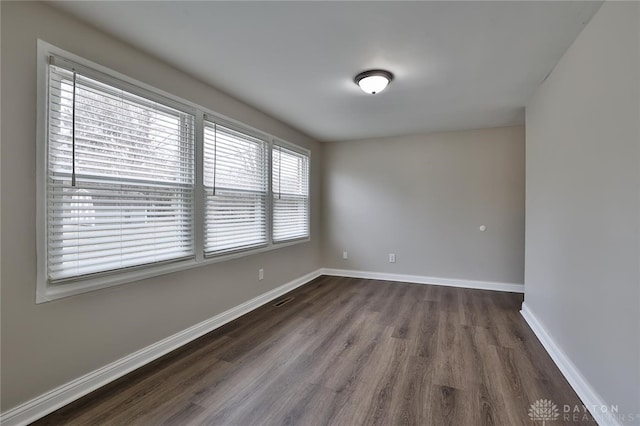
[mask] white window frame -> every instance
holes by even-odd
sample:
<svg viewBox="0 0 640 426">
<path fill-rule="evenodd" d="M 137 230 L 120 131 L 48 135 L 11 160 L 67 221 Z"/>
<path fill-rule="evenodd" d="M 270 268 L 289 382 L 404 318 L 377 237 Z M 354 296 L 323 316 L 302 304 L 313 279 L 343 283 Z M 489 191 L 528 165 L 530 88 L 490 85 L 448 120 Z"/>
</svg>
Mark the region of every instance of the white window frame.
<svg viewBox="0 0 640 426">
<path fill-rule="evenodd" d="M 311 241 L 310 237 L 273 243 L 272 161 L 272 152 L 275 140 L 278 144 L 309 156 L 309 186 L 311 181 L 311 151 L 283 140 L 233 119 L 127 76 L 38 39 L 37 44 L 37 131 L 36 156 L 36 227 L 37 271 L 36 300 L 37 304 L 91 291 L 141 280 L 148 278 L 255 254 Z M 193 224 L 195 255 L 193 259 L 182 260 L 164 264 L 143 266 L 106 273 L 62 284 L 52 285 L 48 282 L 47 261 L 47 201 L 48 133 L 47 129 L 49 57 L 52 55 L 68 60 L 100 75 L 101 79 L 114 83 L 124 89 L 138 94 L 143 93 L 145 97 L 170 105 L 179 105 L 182 110 L 192 113 L 195 117 L 195 180 Z M 268 177 L 267 211 L 268 245 L 215 256 L 204 257 L 204 205 L 205 201 L 203 180 L 204 120 L 205 116 L 217 122 L 231 127 L 252 136 L 256 136 L 268 142 Z M 311 192 L 309 192 L 309 223 L 311 215 Z"/>
<path fill-rule="evenodd" d="M 49 65 L 65 69 L 69 72 L 77 72 L 84 77 L 110 88 L 124 91 L 141 98 L 186 114 L 193 118 L 193 126 L 195 126 L 195 109 L 172 100 L 162 98 L 154 93 L 148 92 L 127 83 L 115 79 L 110 75 L 106 75 L 61 57 L 53 55 L 50 58 Z M 111 270 L 101 270 L 91 273 L 69 276 L 58 280 L 52 286 L 61 286 L 77 281 L 88 281 L 101 275 L 111 275 L 120 273 L 125 270 L 129 271 L 134 269 L 151 267 L 163 263 L 177 262 L 193 258 L 195 254 L 195 245 L 193 240 L 194 232 L 194 219 L 193 210 L 195 206 L 195 157 L 192 153 L 189 160 L 185 165 L 189 166 L 194 177 L 189 187 L 191 192 L 189 205 L 192 213 L 187 217 L 191 227 L 189 242 L 189 252 L 180 257 L 172 258 L 157 262 L 140 263 Z M 188 138 L 183 140 L 189 144 L 191 150 L 195 149 L 195 135 Z M 47 163 L 44 170 L 48 172 L 49 147 L 45 146 L 45 150 L 47 158 Z M 47 136 L 49 133 L 49 117 L 47 117 Z M 48 89 L 55 88 L 51 84 L 51 79 L 49 79 Z M 44 144 L 48 145 L 49 139 L 45 138 Z M 53 90 L 61 90 L 58 86 Z M 136 181 L 134 185 L 141 183 Z M 49 250 L 49 244 L 45 249 Z M 50 112 L 48 107 L 46 113 Z M 93 90 L 103 90 L 97 88 Z M 49 173 L 46 178 L 50 178 Z"/>
<path fill-rule="evenodd" d="M 271 217 L 269 231 L 270 229 L 270 241 L 276 246 L 284 246 L 297 243 L 298 242 L 306 242 L 310 240 L 311 230 L 311 154 L 310 150 L 301 147 L 278 138 L 274 138 L 271 144 L 269 161 L 272 163 L 272 153 L 276 146 L 282 146 L 282 147 L 306 156 L 308 160 L 307 171 L 308 174 L 307 181 L 308 207 L 307 224 L 308 236 L 294 238 L 278 241 L 274 241 L 273 230 L 273 218 L 274 214 L 273 191 L 272 184 L 273 182 L 271 174 L 273 167 L 269 166 L 270 176 L 270 196 L 271 210 L 270 215 Z"/>
<path fill-rule="evenodd" d="M 272 138 L 267 137 L 263 134 L 254 132 L 213 116 L 208 116 L 206 113 L 203 121 L 207 121 L 208 123 L 225 127 L 231 130 L 245 135 L 263 142 L 266 152 L 264 160 L 266 165 L 266 174 L 265 179 L 269 179 L 271 175 L 271 166 L 269 162 L 271 160 Z M 263 249 L 269 246 L 272 241 L 271 235 L 272 223 L 271 211 L 272 207 L 270 197 L 272 192 L 270 183 L 267 181 L 265 197 L 265 209 L 266 241 L 253 247 L 245 248 L 234 248 L 225 252 L 218 252 L 204 253 L 205 258 L 218 258 L 227 256 L 235 253 Z M 203 170 L 204 173 L 204 154 L 202 158 Z M 203 183 L 203 195 L 206 189 Z M 202 221 L 206 225 L 206 216 Z M 207 195 L 205 193 L 204 200 L 205 204 Z M 203 139 L 203 151 L 204 149 L 204 137 Z M 203 211 L 206 213 L 206 206 Z M 203 242 L 203 252 L 204 250 L 204 240 Z"/>
</svg>

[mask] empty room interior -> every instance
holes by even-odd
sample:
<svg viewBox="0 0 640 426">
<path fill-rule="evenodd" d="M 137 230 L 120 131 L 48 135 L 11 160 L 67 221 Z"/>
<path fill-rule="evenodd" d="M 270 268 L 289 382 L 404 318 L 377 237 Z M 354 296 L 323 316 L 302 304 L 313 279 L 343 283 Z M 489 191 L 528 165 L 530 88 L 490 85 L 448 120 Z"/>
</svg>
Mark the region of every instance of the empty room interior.
<svg viewBox="0 0 640 426">
<path fill-rule="evenodd" d="M 2 425 L 574 425 L 640 425 L 640 2 L 562 1 L 1 1 L 1 318 L 0 421 Z"/>
</svg>

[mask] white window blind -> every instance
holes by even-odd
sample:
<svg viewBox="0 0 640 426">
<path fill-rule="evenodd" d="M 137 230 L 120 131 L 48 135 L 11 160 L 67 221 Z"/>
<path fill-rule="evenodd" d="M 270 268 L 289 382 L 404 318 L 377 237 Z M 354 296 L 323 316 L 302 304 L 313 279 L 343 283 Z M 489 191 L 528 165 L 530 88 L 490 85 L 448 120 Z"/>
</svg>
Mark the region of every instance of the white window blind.
<svg viewBox="0 0 640 426">
<path fill-rule="evenodd" d="M 268 144 L 262 140 L 225 126 L 205 120 L 204 131 L 204 175 L 205 199 L 205 226 L 204 249 L 206 255 L 215 255 L 268 245 L 267 204 L 268 180 Z"/>
<path fill-rule="evenodd" d="M 309 159 L 308 155 L 291 150 L 280 145 L 274 145 L 272 153 L 272 180 L 273 202 L 273 241 L 278 242 L 309 237 Z"/>
<path fill-rule="evenodd" d="M 47 264 L 49 282 L 55 284 L 91 274 L 108 272 L 139 266 L 194 257 L 193 229 L 194 159 L 194 116 L 104 83 L 66 66 L 53 58 L 49 70 L 47 178 Z"/>
</svg>

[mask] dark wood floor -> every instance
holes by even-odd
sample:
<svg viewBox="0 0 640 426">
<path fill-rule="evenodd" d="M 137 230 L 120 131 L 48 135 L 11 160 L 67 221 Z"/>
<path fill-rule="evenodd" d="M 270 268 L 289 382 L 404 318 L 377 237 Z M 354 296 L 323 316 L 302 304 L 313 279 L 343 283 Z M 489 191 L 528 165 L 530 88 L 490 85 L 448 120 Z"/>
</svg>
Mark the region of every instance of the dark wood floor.
<svg viewBox="0 0 640 426">
<path fill-rule="evenodd" d="M 519 314 L 522 296 L 518 294 L 346 278 L 322 277 L 288 294 L 295 299 L 280 307 L 266 305 L 59 410 L 40 420 L 35 424 L 182 425 L 186 424 L 239 425 L 533 425 L 528 413 L 530 405 L 539 399 L 549 399 L 559 406 L 582 404 Z M 588 423 L 578 421 L 562 422 L 562 416 L 554 425 Z"/>
</svg>

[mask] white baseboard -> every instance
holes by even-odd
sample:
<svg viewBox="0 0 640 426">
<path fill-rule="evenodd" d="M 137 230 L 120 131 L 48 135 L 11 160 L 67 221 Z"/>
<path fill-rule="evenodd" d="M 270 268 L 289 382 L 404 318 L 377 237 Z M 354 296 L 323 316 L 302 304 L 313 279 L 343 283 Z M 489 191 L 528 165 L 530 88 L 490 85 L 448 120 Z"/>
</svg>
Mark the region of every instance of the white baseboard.
<svg viewBox="0 0 640 426">
<path fill-rule="evenodd" d="M 378 280 L 426 284 L 466 288 L 511 292 L 518 293 L 524 293 L 524 284 L 520 284 L 497 282 L 470 280 L 422 276 L 373 272 L 366 271 L 323 268 L 322 273 L 326 275 Z"/>
<path fill-rule="evenodd" d="M 42 417 L 150 362 L 257 308 L 282 295 L 322 275 L 322 268 L 287 283 L 213 317 L 166 338 L 52 390 L 12 409 L 0 415 L 0 423 L 4 426 L 25 425 Z"/>
<path fill-rule="evenodd" d="M 541 343 L 554 362 L 572 387 L 578 396 L 600 426 L 621 426 L 613 414 L 603 413 L 600 407 L 610 407 L 588 382 L 575 365 L 559 346 L 546 330 L 525 302 L 522 305 L 521 314 Z"/>
</svg>

